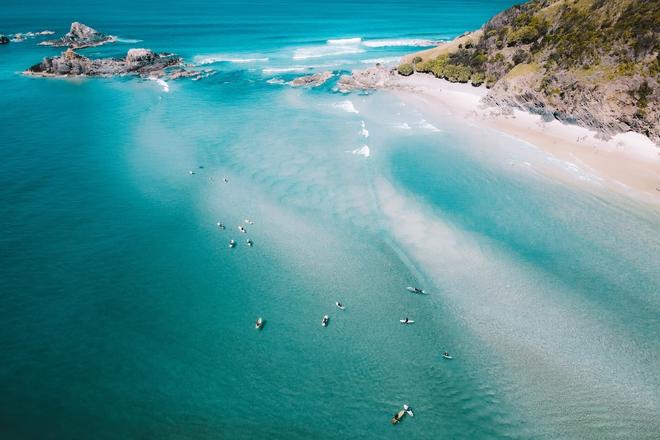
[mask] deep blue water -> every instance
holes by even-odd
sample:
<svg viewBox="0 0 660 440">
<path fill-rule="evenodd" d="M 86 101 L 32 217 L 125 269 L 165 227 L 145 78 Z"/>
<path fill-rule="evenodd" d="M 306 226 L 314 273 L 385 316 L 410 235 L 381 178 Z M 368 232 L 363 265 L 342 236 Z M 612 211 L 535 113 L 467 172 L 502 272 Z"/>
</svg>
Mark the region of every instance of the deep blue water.
<svg viewBox="0 0 660 440">
<path fill-rule="evenodd" d="M 216 74 L 199 81 L 171 81 L 168 94 L 156 82 L 136 79 L 51 80 L 21 77 L 20 71 L 58 50 L 37 46 L 38 38 L 0 46 L 0 354 L 0 437 L 5 438 L 349 438 L 655 438 L 660 430 L 660 238 L 659 210 L 601 189 L 561 183 L 517 164 L 544 162 L 543 154 L 510 138 L 402 104 L 399 97 L 382 92 L 370 96 L 340 95 L 329 85 L 308 91 L 268 82 L 326 69 L 339 73 L 380 60 L 391 61 L 417 47 L 392 45 L 447 39 L 478 27 L 512 1 L 306 2 L 19 2 L 12 0 L 1 7 L 0 34 L 50 29 L 61 35 L 75 19 L 123 39 L 120 43 L 81 51 L 89 56 L 120 55 L 133 46 L 175 52 Z M 406 402 L 416 414 L 393 428 L 388 419 Z M 405 290 L 408 285 L 422 285 L 430 294 L 416 297 Z M 261 333 L 253 328 L 258 315 L 267 321 Z M 368 144 L 370 157 L 351 153 Z M 407 315 L 417 322 L 410 327 L 398 324 Z M 331 317 L 327 329 L 319 324 L 324 313 Z M 441 359 L 444 349 L 455 355 L 451 362 Z M 338 299 L 347 306 L 343 313 L 333 305 Z M 362 38 L 337 44 L 327 40 Z"/>
</svg>

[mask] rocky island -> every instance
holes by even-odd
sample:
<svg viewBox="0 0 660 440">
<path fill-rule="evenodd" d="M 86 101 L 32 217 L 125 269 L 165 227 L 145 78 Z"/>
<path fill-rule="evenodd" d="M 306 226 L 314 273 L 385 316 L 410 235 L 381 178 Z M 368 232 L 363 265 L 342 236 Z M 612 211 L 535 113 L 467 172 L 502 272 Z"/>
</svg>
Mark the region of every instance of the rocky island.
<svg viewBox="0 0 660 440">
<path fill-rule="evenodd" d="M 333 73 L 329 71 L 325 71 L 320 73 L 309 75 L 299 77 L 294 79 L 290 82 L 291 86 L 296 87 L 317 87 L 323 84 L 329 80 L 333 75 Z"/>
<path fill-rule="evenodd" d="M 110 35 L 106 35 L 88 26 L 78 22 L 73 22 L 70 27 L 70 31 L 62 37 L 57 39 L 44 41 L 40 43 L 40 45 L 56 47 L 68 47 L 74 49 L 97 46 L 117 41 L 117 37 Z"/>
<path fill-rule="evenodd" d="M 185 75 L 180 72 L 184 70 L 182 59 L 174 54 L 162 53 L 155 53 L 149 49 L 130 49 L 125 58 L 113 58 L 91 59 L 81 55 L 70 49 L 55 57 L 46 57 L 39 63 L 26 70 L 24 74 L 33 76 L 52 77 L 86 76 L 90 77 L 101 76 L 136 75 L 161 77 L 169 74 L 175 77 L 190 76 L 198 73 L 187 71 Z M 175 72 L 170 71 L 171 68 L 177 68 Z"/>
<path fill-rule="evenodd" d="M 477 86 L 484 84 L 489 90 L 483 101 L 502 107 L 518 108 L 592 129 L 606 136 L 632 131 L 646 135 L 656 143 L 660 141 L 660 117 L 658 83 L 660 64 L 658 57 L 660 41 L 660 2 L 656 0 L 583 0 L 579 1 L 553 0 L 533 0 L 512 7 L 493 17 L 479 30 L 465 34 L 451 42 L 405 57 L 397 71 L 402 75 L 424 72 L 452 82 L 467 83 Z M 342 80 L 346 89 L 374 82 L 363 73 L 354 78 Z"/>
</svg>

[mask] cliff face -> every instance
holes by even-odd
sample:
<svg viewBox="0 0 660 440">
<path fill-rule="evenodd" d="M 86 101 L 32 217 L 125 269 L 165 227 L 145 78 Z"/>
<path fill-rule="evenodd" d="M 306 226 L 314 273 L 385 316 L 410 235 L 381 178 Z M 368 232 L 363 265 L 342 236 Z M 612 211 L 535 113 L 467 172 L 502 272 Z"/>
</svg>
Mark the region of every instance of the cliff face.
<svg viewBox="0 0 660 440">
<path fill-rule="evenodd" d="M 470 82 L 475 85 L 485 84 L 491 89 L 486 100 L 498 105 L 518 107 L 589 127 L 608 135 L 631 130 L 647 135 L 656 142 L 660 141 L 660 119 L 658 81 L 660 66 L 658 55 L 660 40 L 660 0 L 533 0 L 505 10 L 486 23 L 480 31 L 462 37 L 459 44 L 420 53 L 413 58 L 415 70 L 429 73 L 456 82 Z"/>
</svg>

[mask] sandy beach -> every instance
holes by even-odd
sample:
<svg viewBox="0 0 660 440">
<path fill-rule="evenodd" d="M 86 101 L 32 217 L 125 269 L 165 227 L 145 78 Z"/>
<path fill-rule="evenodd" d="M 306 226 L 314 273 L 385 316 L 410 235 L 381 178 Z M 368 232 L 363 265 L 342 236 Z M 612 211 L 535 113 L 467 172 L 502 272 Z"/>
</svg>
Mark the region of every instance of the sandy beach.
<svg viewBox="0 0 660 440">
<path fill-rule="evenodd" d="M 555 120 L 547 122 L 540 116 L 517 110 L 505 112 L 495 107 L 485 105 L 481 100 L 487 93 L 486 87 L 474 87 L 468 84 L 451 83 L 427 74 L 417 73 L 408 77 L 396 76 L 391 88 L 403 101 L 437 117 L 456 116 L 505 133 L 540 148 L 546 153 L 573 167 L 585 170 L 599 178 L 599 184 L 641 200 L 660 205 L 660 148 L 644 135 L 630 132 L 605 140 L 598 137 L 597 133 L 581 127 L 565 124 Z M 542 167 L 543 172 L 561 179 L 576 180 L 556 167 Z"/>
</svg>

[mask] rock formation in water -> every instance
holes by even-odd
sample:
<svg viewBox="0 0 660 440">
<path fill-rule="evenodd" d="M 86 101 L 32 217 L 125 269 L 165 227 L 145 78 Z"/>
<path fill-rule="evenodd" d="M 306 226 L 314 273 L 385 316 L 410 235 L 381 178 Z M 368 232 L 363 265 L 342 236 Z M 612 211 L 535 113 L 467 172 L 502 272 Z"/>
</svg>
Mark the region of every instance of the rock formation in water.
<svg viewBox="0 0 660 440">
<path fill-rule="evenodd" d="M 11 41 L 10 40 L 7 36 L 0 34 L 0 44 L 7 44 Z"/>
<path fill-rule="evenodd" d="M 87 47 L 96 46 L 116 41 L 118 39 L 115 36 L 107 35 L 101 33 L 90 27 L 78 22 L 71 23 L 70 31 L 62 37 L 58 39 L 44 41 L 38 44 L 43 45 L 57 47 L 68 47 L 74 49 L 78 49 Z"/>
<path fill-rule="evenodd" d="M 164 76 L 169 72 L 165 69 L 176 68 L 183 71 L 182 59 L 176 55 L 164 53 L 158 54 L 146 49 L 130 49 L 125 58 L 113 58 L 91 59 L 76 53 L 72 49 L 68 49 L 59 56 L 43 58 L 42 62 L 31 67 L 24 72 L 26 75 L 54 77 L 83 76 L 91 77 L 96 76 L 136 75 L 145 76 Z M 187 75 L 178 74 L 178 77 Z"/>
<path fill-rule="evenodd" d="M 324 72 L 310 75 L 303 76 L 296 78 L 290 82 L 291 86 L 298 87 L 317 87 L 323 84 L 329 80 L 333 75 L 329 70 Z"/>
<path fill-rule="evenodd" d="M 516 107 L 593 129 L 607 136 L 631 130 L 647 135 L 656 142 L 660 141 L 660 93 L 659 89 L 660 63 L 658 56 L 660 41 L 660 0 L 533 0 L 506 10 L 491 19 L 479 30 L 462 36 L 452 42 L 411 55 L 403 60 L 417 71 L 427 72 L 450 81 L 485 85 L 491 89 L 485 100 L 502 107 Z"/>
<path fill-rule="evenodd" d="M 351 75 L 342 75 L 337 83 L 337 90 L 343 93 L 348 93 L 352 91 L 360 91 L 381 88 L 389 88 L 396 87 L 397 84 L 395 71 L 387 68 L 380 64 L 363 70 L 354 70 Z"/>
</svg>

